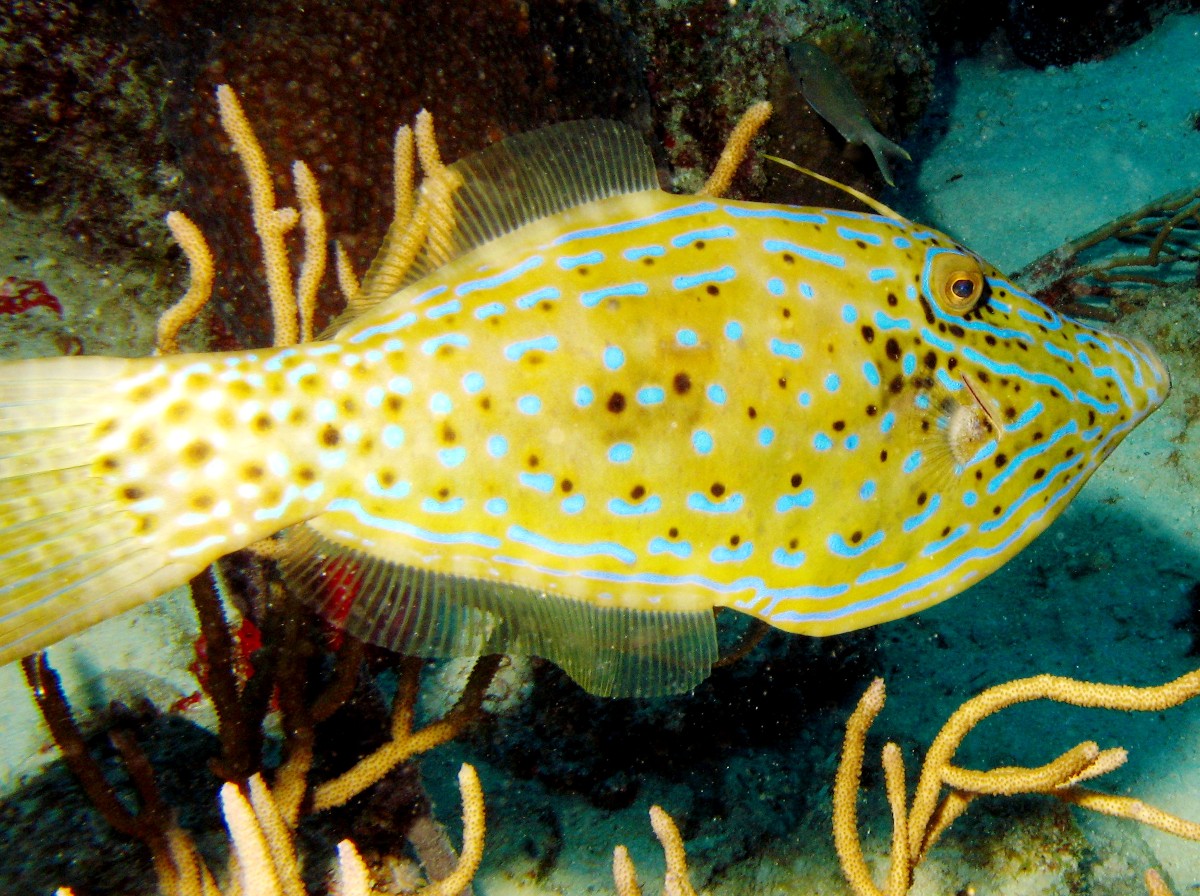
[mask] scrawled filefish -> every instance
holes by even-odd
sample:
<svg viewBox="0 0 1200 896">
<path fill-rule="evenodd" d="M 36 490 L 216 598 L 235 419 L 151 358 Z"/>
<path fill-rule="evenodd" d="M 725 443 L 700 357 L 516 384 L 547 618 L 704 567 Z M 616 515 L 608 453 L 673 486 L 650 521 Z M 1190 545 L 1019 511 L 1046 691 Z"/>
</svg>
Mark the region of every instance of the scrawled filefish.
<svg viewBox="0 0 1200 896">
<path fill-rule="evenodd" d="M 11 660 L 183 583 L 217 558 L 288 527 L 288 575 L 354 634 L 401 651 L 434 656 L 508 651 L 547 656 L 596 694 L 662 694 L 688 689 L 706 676 L 717 649 L 712 607 L 733 607 L 789 631 L 823 636 L 902 617 L 956 594 L 1002 565 L 1047 526 L 1126 433 L 1164 400 L 1168 373 L 1146 345 L 1064 317 L 1035 300 L 949 237 L 896 216 L 669 195 L 658 188 L 653 161 L 632 130 L 592 121 L 513 138 L 459 164 L 451 258 L 321 341 L 283 348 L 141 359 L 64 358 L 0 365 L 0 659 Z"/>
</svg>

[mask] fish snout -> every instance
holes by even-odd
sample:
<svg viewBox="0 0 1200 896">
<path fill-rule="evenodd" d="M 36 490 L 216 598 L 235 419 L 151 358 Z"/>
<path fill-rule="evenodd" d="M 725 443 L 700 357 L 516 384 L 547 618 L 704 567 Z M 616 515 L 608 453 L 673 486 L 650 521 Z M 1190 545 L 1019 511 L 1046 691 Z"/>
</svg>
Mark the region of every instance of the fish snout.
<svg viewBox="0 0 1200 896">
<path fill-rule="evenodd" d="M 1120 353 L 1128 358 L 1132 368 L 1130 380 L 1134 387 L 1134 396 L 1133 409 L 1140 419 L 1148 415 L 1161 405 L 1170 391 L 1171 381 L 1169 370 L 1157 353 L 1149 344 L 1135 337 L 1115 337 L 1117 342 L 1128 350 Z"/>
</svg>

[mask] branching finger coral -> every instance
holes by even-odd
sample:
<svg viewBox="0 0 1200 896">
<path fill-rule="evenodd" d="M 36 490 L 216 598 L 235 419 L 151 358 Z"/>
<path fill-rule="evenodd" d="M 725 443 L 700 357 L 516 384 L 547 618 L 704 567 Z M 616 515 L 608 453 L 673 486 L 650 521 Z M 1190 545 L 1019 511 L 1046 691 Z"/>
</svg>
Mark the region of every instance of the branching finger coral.
<svg viewBox="0 0 1200 896">
<path fill-rule="evenodd" d="M 847 723 L 844 744 L 833 792 L 834 839 L 844 875 L 856 896 L 901 896 L 910 890 L 913 872 L 949 825 L 979 796 L 1041 793 L 1101 813 L 1134 820 L 1200 843 L 1200 826 L 1131 798 L 1108 795 L 1078 786 L 1083 781 L 1106 773 L 1122 765 L 1127 755 L 1123 749 L 1101 750 L 1094 741 L 1086 741 L 1039 767 L 1001 767 L 982 772 L 959 768 L 951 763 L 961 741 L 981 720 L 1015 704 L 1043 699 L 1069 705 L 1130 711 L 1159 711 L 1178 705 L 1200 694 L 1200 669 L 1159 687 L 1137 687 L 1099 684 L 1050 675 L 1019 679 L 989 688 L 964 704 L 949 717 L 927 752 L 911 803 L 907 804 L 903 758 L 897 745 L 889 742 L 882 751 L 886 790 L 893 817 L 893 840 L 888 884 L 881 889 L 874 883 L 861 849 L 856 810 L 867 732 L 884 705 L 885 691 L 882 679 L 873 680 Z"/>
</svg>

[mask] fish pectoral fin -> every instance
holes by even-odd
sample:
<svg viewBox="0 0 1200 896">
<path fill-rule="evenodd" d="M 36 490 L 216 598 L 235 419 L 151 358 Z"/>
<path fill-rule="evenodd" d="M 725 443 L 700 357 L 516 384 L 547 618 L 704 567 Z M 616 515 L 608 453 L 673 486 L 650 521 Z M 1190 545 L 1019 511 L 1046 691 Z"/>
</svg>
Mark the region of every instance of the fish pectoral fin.
<svg viewBox="0 0 1200 896">
<path fill-rule="evenodd" d="M 324 617 L 358 638 L 403 654 L 440 658 L 503 654 L 540 656 L 558 665 L 583 688 L 600 697 L 653 697 L 687 692 L 708 677 L 717 656 L 716 626 L 711 608 L 689 611 L 651 611 L 594 604 L 515 585 L 472 579 L 398 563 L 335 542 L 335 535 L 320 530 L 320 517 L 290 531 L 285 574 L 299 596 L 316 606 Z"/>
</svg>

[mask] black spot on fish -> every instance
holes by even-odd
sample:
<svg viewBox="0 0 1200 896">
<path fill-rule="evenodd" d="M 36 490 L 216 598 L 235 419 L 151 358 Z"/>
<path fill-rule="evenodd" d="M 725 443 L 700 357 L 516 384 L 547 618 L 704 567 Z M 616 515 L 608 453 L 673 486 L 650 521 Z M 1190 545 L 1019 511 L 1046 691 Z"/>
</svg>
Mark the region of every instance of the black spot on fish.
<svg viewBox="0 0 1200 896">
<path fill-rule="evenodd" d="M 719 482 L 715 482 L 710 487 L 710 493 L 715 497 L 721 497 L 725 492 L 725 486 Z"/>
<path fill-rule="evenodd" d="M 675 392 L 679 395 L 683 395 L 689 392 L 691 388 L 691 380 L 689 375 L 684 372 L 679 372 L 673 377 L 672 385 Z"/>
<path fill-rule="evenodd" d="M 140 500 L 145 496 L 145 492 L 142 488 L 135 486 L 126 486 L 121 491 L 121 496 L 128 501 L 136 501 Z"/>
<path fill-rule="evenodd" d="M 932 370 L 936 369 L 938 359 L 936 353 L 931 350 L 924 355 L 923 362 L 926 368 Z"/>
<path fill-rule="evenodd" d="M 323 446 L 330 448 L 336 447 L 340 442 L 340 434 L 338 430 L 331 425 L 327 425 L 321 430 L 320 441 Z"/>
<path fill-rule="evenodd" d="M 851 534 L 850 541 L 851 544 L 857 544 L 862 541 L 863 533 L 859 530 L 857 530 Z"/>
<path fill-rule="evenodd" d="M 668 536 L 673 539 L 678 537 L 680 531 L 675 527 L 671 527 L 668 531 Z"/>
<path fill-rule="evenodd" d="M 919 292 L 916 294 L 922 307 L 927 323 L 931 325 L 935 323 L 936 318 L 933 311 L 923 293 Z"/>
<path fill-rule="evenodd" d="M 747 408 L 747 412 L 749 419 L 756 419 L 757 415 L 756 409 L 752 406 Z"/>
<path fill-rule="evenodd" d="M 572 480 L 565 478 L 560 481 L 560 490 L 564 493 L 570 493 L 574 487 Z"/>
<path fill-rule="evenodd" d="M 1043 468 L 1038 467 L 1035 471 L 1033 475 L 1033 480 L 1041 480 L 1045 475 L 1047 471 Z"/>
<path fill-rule="evenodd" d="M 785 263 L 790 265 L 795 263 L 795 258 L 792 254 L 784 252 L 782 256 L 782 259 Z"/>
<path fill-rule="evenodd" d="M 185 461 L 194 464 L 199 464 L 209 459 L 213 453 L 213 448 L 209 443 L 203 440 L 196 440 L 186 446 L 183 452 L 183 457 Z"/>
<path fill-rule="evenodd" d="M 833 422 L 832 427 L 835 431 L 840 432 L 845 429 L 845 421 L 839 420 Z"/>
<path fill-rule="evenodd" d="M 576 272 L 581 276 L 585 276 L 589 273 L 589 269 L 585 266 L 580 266 L 582 267 L 576 268 Z"/>
<path fill-rule="evenodd" d="M 803 480 L 801 473 L 793 473 L 790 478 L 790 484 L 792 488 L 796 488 L 800 486 Z"/>
<path fill-rule="evenodd" d="M 918 506 L 924 506 L 927 500 L 927 494 L 925 491 L 921 491 L 917 498 L 917 502 Z"/>
<path fill-rule="evenodd" d="M 625 409 L 626 403 L 625 397 L 622 392 L 616 391 L 609 396 L 606 406 L 609 411 L 615 413 L 620 413 Z"/>
<path fill-rule="evenodd" d="M 384 405 L 386 410 L 393 414 L 397 414 L 403 409 L 403 400 L 400 396 L 394 395 L 389 395 L 385 398 Z"/>
<path fill-rule="evenodd" d="M 897 297 L 894 293 L 889 292 L 886 300 L 889 307 L 896 307 L 899 301 Z"/>
<path fill-rule="evenodd" d="M 638 484 L 633 487 L 630 492 L 630 496 L 632 500 L 639 500 L 644 497 L 646 492 L 644 486 Z"/>
<path fill-rule="evenodd" d="M 874 416 L 877 414 L 878 410 L 877 406 L 873 404 L 868 404 L 865 409 L 867 416 Z"/>
<path fill-rule="evenodd" d="M 875 336 L 875 332 L 873 328 L 868 325 L 861 326 L 861 331 L 863 339 L 867 344 L 873 343 Z"/>
<path fill-rule="evenodd" d="M 456 440 L 457 434 L 453 427 L 448 423 L 443 423 L 442 432 L 442 439 L 445 444 L 453 444 Z"/>
<path fill-rule="evenodd" d="M 895 338 L 889 338 L 885 345 L 885 351 L 888 359 L 894 362 L 899 361 L 902 353 L 899 344 Z"/>
<path fill-rule="evenodd" d="M 953 324 L 948 326 L 948 332 L 953 336 L 960 339 L 964 337 L 966 331 L 959 325 Z"/>
<path fill-rule="evenodd" d="M 982 383 L 986 383 L 990 382 L 990 375 L 986 371 L 982 370 L 977 370 L 976 375 L 977 379 Z"/>
<path fill-rule="evenodd" d="M 695 248 L 699 250 L 705 249 L 706 245 L 705 241 L 701 240 L 697 240 L 694 244 Z"/>
<path fill-rule="evenodd" d="M 450 494 L 449 488 L 445 486 L 438 488 L 436 495 L 440 500 L 444 500 L 448 498 Z"/>
<path fill-rule="evenodd" d="M 492 405 L 491 400 L 489 396 L 482 396 L 479 401 L 479 407 L 485 411 L 490 410 Z"/>
<path fill-rule="evenodd" d="M 778 386 L 782 389 L 787 389 L 787 376 L 781 376 L 777 381 Z"/>
<path fill-rule="evenodd" d="M 794 538 L 789 540 L 788 545 L 789 549 L 793 551 L 798 547 L 798 539 Z"/>
<path fill-rule="evenodd" d="M 706 286 L 706 290 L 707 294 L 711 296 L 715 296 L 719 294 L 719 289 L 715 284 L 710 284 Z"/>
<path fill-rule="evenodd" d="M 897 394 L 904 390 L 904 378 L 898 374 L 890 380 L 888 388 L 891 393 Z"/>
<path fill-rule="evenodd" d="M 1002 513 L 1002 508 L 999 504 L 993 507 L 992 512 L 993 516 L 998 516 Z"/>
<path fill-rule="evenodd" d="M 952 356 L 947 359 L 947 369 L 951 371 L 955 369 L 958 365 L 958 360 Z"/>
<path fill-rule="evenodd" d="M 540 457 L 536 454 L 530 454 L 527 459 L 527 463 L 530 468 L 537 468 L 540 463 Z"/>
<path fill-rule="evenodd" d="M 740 535 L 735 534 L 730 536 L 729 541 L 731 547 L 737 547 L 741 540 Z"/>
<path fill-rule="evenodd" d="M 647 266 L 652 266 L 655 262 L 654 258 L 647 256 L 642 259 L 642 263 Z"/>
<path fill-rule="evenodd" d="M 886 462 L 888 458 L 888 453 L 886 449 L 882 449 L 880 452 L 880 462 Z"/>
</svg>

